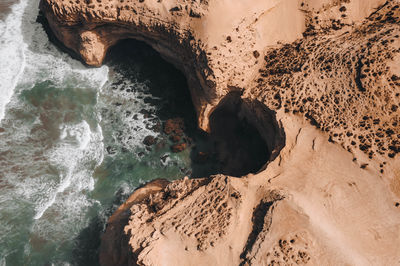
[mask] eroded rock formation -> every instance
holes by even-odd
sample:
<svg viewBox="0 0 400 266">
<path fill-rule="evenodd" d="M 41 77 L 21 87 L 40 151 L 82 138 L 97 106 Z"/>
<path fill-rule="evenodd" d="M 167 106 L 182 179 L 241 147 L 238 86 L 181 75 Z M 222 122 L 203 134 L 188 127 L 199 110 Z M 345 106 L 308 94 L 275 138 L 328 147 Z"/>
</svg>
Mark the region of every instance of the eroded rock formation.
<svg viewBox="0 0 400 266">
<path fill-rule="evenodd" d="M 102 265 L 249 265 L 287 265 L 300 264 L 329 265 L 395 265 L 400 259 L 400 142 L 400 6 L 399 1 L 363 0 L 274 0 L 269 1 L 247 0 L 242 1 L 208 0 L 191 1 L 179 0 L 42 0 L 40 6 L 57 38 L 78 55 L 89 65 L 97 66 L 101 64 L 108 49 L 122 39 L 133 38 L 147 42 L 163 56 L 183 71 L 187 78 L 201 128 L 209 132 L 213 112 L 227 100 L 226 95 L 238 94 L 247 104 L 241 114 L 257 128 L 271 152 L 270 162 L 257 173 L 238 178 L 220 175 L 204 179 L 180 180 L 164 185 L 129 205 L 122 219 L 111 219 L 102 243 L 101 258 Z"/>
</svg>

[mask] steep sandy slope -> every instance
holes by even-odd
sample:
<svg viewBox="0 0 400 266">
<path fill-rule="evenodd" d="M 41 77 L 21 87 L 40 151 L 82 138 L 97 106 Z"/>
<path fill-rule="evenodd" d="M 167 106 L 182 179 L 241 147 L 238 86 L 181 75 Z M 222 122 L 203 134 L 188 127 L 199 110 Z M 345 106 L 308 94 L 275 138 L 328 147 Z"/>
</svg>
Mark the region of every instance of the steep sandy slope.
<svg viewBox="0 0 400 266">
<path fill-rule="evenodd" d="M 270 161 L 258 174 L 237 178 L 220 175 L 211 178 L 176 181 L 145 192 L 138 190 L 133 195 L 130 209 L 125 208 L 123 218 L 110 220 L 102 245 L 100 260 L 103 265 L 143 264 L 148 265 L 282 265 L 303 264 L 326 265 L 395 265 L 400 263 L 400 112 L 400 1 L 356 0 L 295 1 L 291 0 L 245 1 L 123 0 L 42 0 L 41 7 L 57 37 L 88 64 L 96 66 L 101 64 L 108 49 L 122 39 L 133 38 L 146 41 L 184 72 L 187 77 L 201 128 L 210 131 L 210 116 L 215 109 L 238 104 L 233 98 L 241 97 L 239 116 L 244 117 L 260 131 L 272 153 Z"/>
</svg>

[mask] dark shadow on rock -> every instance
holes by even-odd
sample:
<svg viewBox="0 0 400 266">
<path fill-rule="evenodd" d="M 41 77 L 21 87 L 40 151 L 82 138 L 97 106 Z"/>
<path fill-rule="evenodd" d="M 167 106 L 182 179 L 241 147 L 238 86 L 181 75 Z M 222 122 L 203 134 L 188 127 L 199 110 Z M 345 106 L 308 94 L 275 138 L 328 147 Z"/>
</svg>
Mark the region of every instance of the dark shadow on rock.
<svg viewBox="0 0 400 266">
<path fill-rule="evenodd" d="M 158 52 L 144 42 L 131 39 L 121 41 L 109 49 L 105 60 L 105 64 L 111 64 L 117 67 L 119 71 L 129 74 L 131 78 L 135 79 L 141 83 L 147 83 L 149 88 L 149 93 L 154 97 L 143 99 L 161 107 L 155 114 L 158 117 L 163 120 L 175 117 L 180 117 L 184 118 L 186 127 L 190 130 L 196 129 L 196 116 L 190 93 L 186 79 L 182 72 L 177 69 L 171 64 L 164 60 Z"/>
<path fill-rule="evenodd" d="M 272 201 L 261 201 L 255 208 L 253 212 L 252 220 L 252 224 L 253 224 L 252 230 L 249 235 L 245 246 L 243 251 L 240 256 L 242 263 L 239 264 L 242 265 L 240 266 L 249 264 L 247 260 L 246 256 L 252 249 L 260 233 L 264 230 L 268 230 L 271 222 L 271 217 L 268 222 L 266 219 L 265 219 L 272 206 L 274 202 Z"/>
<path fill-rule="evenodd" d="M 258 131 L 254 126 L 250 124 L 246 117 L 240 117 L 240 112 L 243 104 L 239 97 L 232 99 L 233 103 L 224 103 L 214 111 L 210 118 L 211 137 L 215 142 L 218 159 L 221 163 L 221 173 L 233 176 L 241 176 L 250 173 L 255 173 L 268 161 L 271 154 L 266 144 Z"/>
<path fill-rule="evenodd" d="M 52 31 L 48 22 L 48 21 L 42 11 L 39 11 L 39 13 L 35 21 L 41 24 L 49 39 L 55 46 L 59 51 L 69 54 L 72 58 L 77 60 L 88 67 L 78 54 L 77 54 L 71 49 L 65 46 L 62 42 L 58 40 L 54 33 Z"/>
<path fill-rule="evenodd" d="M 284 145 L 284 132 L 276 120 L 274 112 L 270 110 L 263 104 L 256 100 L 242 99 L 240 93 L 236 92 L 232 92 L 225 97 L 210 116 L 210 138 L 214 146 L 213 154 L 219 163 L 219 173 L 225 174 L 238 177 L 251 173 L 256 173 L 261 169 L 270 161 L 274 159 Z"/>
<path fill-rule="evenodd" d="M 149 84 L 149 92 L 154 97 L 146 99 L 161 108 L 152 115 L 164 121 L 168 119 L 179 117 L 184 119 L 185 126 L 184 137 L 193 140 L 190 144 L 191 152 L 191 177 L 203 177 L 220 173 L 235 176 L 240 176 L 250 173 L 257 173 L 269 160 L 274 158 L 275 150 L 283 147 L 282 143 L 284 134 L 275 118 L 275 114 L 261 103 L 255 100 L 242 100 L 239 93 L 232 92 L 224 98 L 210 117 L 211 135 L 198 129 L 196 116 L 189 89 L 184 75 L 171 64 L 165 61 L 159 53 L 143 42 L 129 39 L 121 41 L 109 50 L 105 62 L 120 66 L 119 71 L 128 71 L 133 78 L 140 82 L 145 82 Z"/>
</svg>

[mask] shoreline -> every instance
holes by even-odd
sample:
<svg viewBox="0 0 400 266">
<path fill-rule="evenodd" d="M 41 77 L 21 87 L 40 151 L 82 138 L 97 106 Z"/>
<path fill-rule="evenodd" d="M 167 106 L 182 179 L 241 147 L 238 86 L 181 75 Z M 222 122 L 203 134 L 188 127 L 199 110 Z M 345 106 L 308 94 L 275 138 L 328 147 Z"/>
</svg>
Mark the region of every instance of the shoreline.
<svg viewBox="0 0 400 266">
<path fill-rule="evenodd" d="M 396 69 L 388 58 L 397 58 L 400 12 L 393 2 L 382 3 L 378 0 L 362 9 L 353 8 L 365 2 L 356 1 L 336 2 L 326 5 L 297 3 L 309 16 L 304 19 L 305 28 L 297 28 L 273 47 L 265 45 L 271 25 L 282 23 L 284 29 L 271 38 L 277 37 L 301 17 L 298 10 L 283 0 L 280 7 L 289 8 L 284 14 L 293 17 L 288 24 L 283 25 L 286 18 L 254 2 L 254 9 L 264 15 L 254 21 L 252 11 L 232 2 L 227 9 L 214 1 L 197 6 L 166 8 L 177 3 L 173 0 L 164 1 L 157 4 L 145 2 L 113 7 L 94 4 L 89 8 L 97 15 L 95 20 L 82 21 L 84 10 L 67 12 L 79 7 L 54 0 L 42 0 L 41 7 L 57 36 L 65 45 L 79 54 L 86 63 L 96 66 L 101 64 L 108 49 L 120 39 L 135 38 L 147 41 L 165 58 L 180 67 L 186 75 L 199 121 L 199 127 L 209 132 L 213 123 L 213 115 L 224 106 L 234 110 L 238 104 L 230 99 L 231 93 L 239 95 L 240 105 L 246 104 L 237 112 L 256 128 L 267 144 L 272 156 L 257 174 L 246 174 L 239 178 L 219 174 L 205 179 L 184 179 L 176 180 L 141 202 L 132 205 L 126 213 L 129 217 L 115 234 L 116 240 L 109 243 L 109 253 L 103 255 L 120 266 L 119 241 L 124 240 L 123 250 L 130 250 L 131 264 L 156 265 L 196 264 L 201 265 L 258 265 L 263 263 L 330 264 L 368 265 L 378 260 L 384 264 L 394 264 L 399 258 L 396 248 L 400 243 L 400 236 L 395 234 L 400 216 L 398 210 L 400 194 L 398 187 L 389 184 L 399 184 L 400 176 L 390 174 L 399 172 L 399 144 L 395 138 L 400 132 L 400 124 L 389 124 L 381 121 L 399 121 L 396 98 L 392 96 L 390 104 L 374 92 L 400 93 Z M 225 10 L 228 17 L 239 17 L 240 21 L 233 20 L 200 32 L 199 23 L 214 25 L 221 10 Z M 370 131 L 377 134 L 380 145 L 370 145 Z M 89 30 L 82 32 L 73 27 L 83 23 Z M 130 10 L 140 10 L 139 15 L 132 17 Z M 55 3 L 59 12 L 50 9 L 50 3 Z M 232 151 L 229 156 L 240 156 L 240 152 Z M 164 19 L 152 20 L 154 14 Z M 360 108 L 359 101 L 364 103 L 363 109 L 356 112 Z M 387 134 L 379 134 L 384 127 Z M 179 24 L 181 31 L 172 25 Z M 391 106 L 392 111 L 382 112 Z M 384 221 L 386 226 L 376 226 Z M 109 15 L 102 19 L 104 11 Z M 69 25 L 63 22 L 68 17 Z M 388 84 L 386 76 L 392 79 Z"/>
</svg>

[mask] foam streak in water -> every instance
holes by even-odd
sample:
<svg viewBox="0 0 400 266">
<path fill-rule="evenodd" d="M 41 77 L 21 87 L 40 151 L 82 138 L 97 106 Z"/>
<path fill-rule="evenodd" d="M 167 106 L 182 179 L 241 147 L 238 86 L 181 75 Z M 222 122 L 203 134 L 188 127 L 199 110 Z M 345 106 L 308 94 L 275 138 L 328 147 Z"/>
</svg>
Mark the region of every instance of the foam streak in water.
<svg viewBox="0 0 400 266">
<path fill-rule="evenodd" d="M 95 184 L 93 172 L 103 159 L 103 140 L 102 131 L 99 125 L 101 118 L 96 109 L 98 93 L 108 79 L 108 68 L 104 66 L 100 68 L 87 68 L 78 61 L 59 51 L 49 40 L 41 24 L 37 23 L 39 0 L 21 0 L 13 6 L 8 18 L 0 22 L 0 116 L 1 127 L 5 129 L 0 135 L 0 232 L 0 265 L 63 265 L 71 259 L 68 248 L 80 232 L 89 222 L 88 211 L 96 206 L 96 201 L 90 196 Z"/>
<path fill-rule="evenodd" d="M 24 51 L 27 46 L 24 42 L 21 30 L 22 17 L 28 1 L 22 1 L 18 4 L 13 6 L 11 14 L 7 17 L 5 21 L 0 21 L 0 80 L 2 81 L 0 84 L 0 121 L 4 118 L 5 107 L 10 100 L 13 94 L 13 92 L 22 73 L 25 65 L 25 56 Z"/>
<path fill-rule="evenodd" d="M 60 141 L 56 147 L 48 154 L 49 160 L 51 162 L 56 166 L 61 169 L 60 177 L 60 181 L 56 189 L 49 192 L 49 196 L 45 202 L 37 207 L 37 212 L 33 219 L 40 219 L 47 209 L 51 207 L 55 202 L 58 194 L 63 192 L 73 184 L 75 188 L 74 191 L 89 190 L 93 190 L 94 186 L 94 181 L 90 173 L 83 174 L 80 172 L 86 172 L 88 168 L 86 164 L 94 161 L 95 165 L 99 165 L 103 158 L 102 133 L 99 126 L 93 133 L 85 120 L 80 123 L 75 125 L 63 125 L 59 128 L 61 129 Z"/>
</svg>

